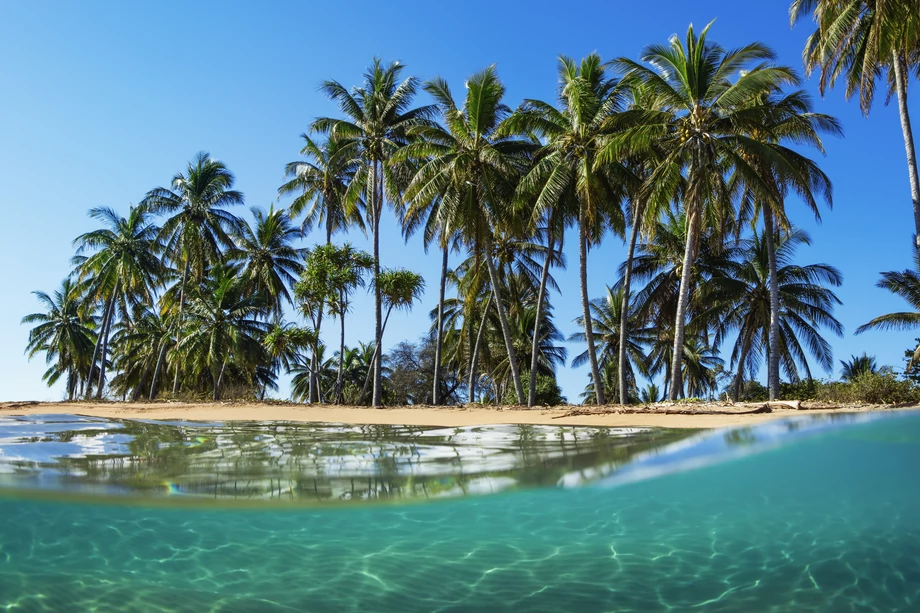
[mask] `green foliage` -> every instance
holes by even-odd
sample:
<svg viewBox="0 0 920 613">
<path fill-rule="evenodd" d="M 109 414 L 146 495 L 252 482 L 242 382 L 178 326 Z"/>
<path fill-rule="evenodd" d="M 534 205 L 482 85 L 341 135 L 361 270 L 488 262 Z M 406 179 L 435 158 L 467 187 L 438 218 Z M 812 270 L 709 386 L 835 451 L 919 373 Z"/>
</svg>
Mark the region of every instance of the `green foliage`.
<svg viewBox="0 0 920 613">
<path fill-rule="evenodd" d="M 537 380 L 535 404 L 542 406 L 555 406 L 568 403 L 567 398 L 564 397 L 554 375 L 537 374 Z M 505 392 L 501 400 L 502 404 L 517 404 L 517 398 L 513 388 L 508 388 Z M 522 382 L 525 387 L 529 386 L 530 378 L 530 372 L 526 371 L 522 373 Z"/>
<path fill-rule="evenodd" d="M 885 367 L 875 372 L 867 371 L 859 373 L 851 381 L 829 381 L 805 380 L 795 383 L 781 383 L 781 398 L 787 400 L 813 401 L 836 404 L 891 404 L 920 403 L 920 384 L 908 378 L 896 375 L 891 368 Z"/>
</svg>

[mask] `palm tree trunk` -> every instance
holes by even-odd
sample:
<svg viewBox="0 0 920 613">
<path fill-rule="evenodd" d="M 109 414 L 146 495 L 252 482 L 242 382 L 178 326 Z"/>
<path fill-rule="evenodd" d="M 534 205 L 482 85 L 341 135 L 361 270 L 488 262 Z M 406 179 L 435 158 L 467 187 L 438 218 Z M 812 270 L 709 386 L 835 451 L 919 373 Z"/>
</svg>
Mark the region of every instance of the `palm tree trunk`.
<svg viewBox="0 0 920 613">
<path fill-rule="evenodd" d="M 764 225 L 764 237 L 767 250 L 769 274 L 768 283 L 770 308 L 768 366 L 768 378 L 769 400 L 777 400 L 779 393 L 779 292 L 777 274 L 777 265 L 774 238 L 774 224 L 772 207 L 765 201 L 763 205 Z"/>
<path fill-rule="evenodd" d="M 380 354 L 380 344 L 376 342 L 374 352 L 372 355 L 371 362 L 368 369 L 362 389 L 360 397 L 360 402 L 363 403 L 368 389 L 369 383 L 374 376 L 378 373 L 378 365 L 382 363 L 382 360 L 378 359 Z M 392 310 L 392 306 L 390 306 L 382 324 L 380 337 L 381 339 Z"/>
<path fill-rule="evenodd" d="M 596 403 L 601 406 L 607 403 L 600 374 L 596 352 L 587 286 L 587 230 L 583 207 L 579 214 L 579 275 L 582 307 L 586 341 L 588 354 L 594 386 Z"/>
<path fill-rule="evenodd" d="M 437 313 L 437 329 L 433 378 L 432 404 L 436 406 L 440 404 L 441 370 L 441 360 L 443 340 L 443 328 L 444 304 L 445 298 L 449 251 L 446 245 L 442 248 L 442 262 Z"/>
<path fill-rule="evenodd" d="M 534 406 L 536 399 L 538 357 L 539 350 L 540 334 L 544 312 L 546 288 L 548 281 L 549 271 L 552 264 L 555 239 L 554 229 L 554 219 L 551 218 L 548 223 L 548 250 L 542 270 L 537 300 L 535 324 L 532 341 L 532 349 L 528 397 L 527 403 L 529 407 Z"/>
<path fill-rule="evenodd" d="M 695 259 L 700 221 L 699 214 L 694 210 L 688 213 L 685 253 L 683 259 L 677 311 L 674 328 L 674 340 L 672 354 L 669 400 L 676 401 L 683 390 L 681 369 L 685 336 L 685 325 L 689 304 L 692 267 Z"/>
<path fill-rule="evenodd" d="M 746 337 L 743 341 L 739 358 L 738 367 L 733 386 L 733 392 L 732 401 L 736 403 L 739 401 L 740 393 L 744 375 L 744 366 L 750 346 L 750 338 Z"/>
<path fill-rule="evenodd" d="M 527 399 L 524 393 L 516 354 L 504 304 L 501 296 L 498 276 L 493 259 L 491 238 L 487 238 L 486 261 L 499 318 L 502 333 L 509 361 L 509 365 L 516 394 L 518 404 L 524 405 Z"/>
<path fill-rule="evenodd" d="M 227 363 L 228 362 L 224 361 L 219 372 L 218 376 L 214 379 L 213 400 L 216 401 L 219 399 L 219 392 Z"/>
<path fill-rule="evenodd" d="M 101 400 L 104 389 L 107 349 L 108 348 L 109 334 L 114 316 L 115 300 L 119 286 L 117 280 L 111 296 L 108 317 L 104 324 L 102 332 L 104 333 L 103 343 L 101 349 L 100 369 L 96 397 Z"/>
<path fill-rule="evenodd" d="M 340 343 L 340 354 L 336 385 L 335 400 L 336 404 L 342 404 L 342 399 L 344 373 L 345 327 L 344 317 L 346 309 L 344 299 L 344 291 L 340 290 Z"/>
<path fill-rule="evenodd" d="M 177 336 L 177 346 L 181 339 L 181 335 L 184 313 L 184 306 L 186 298 L 186 294 L 187 282 L 189 274 L 189 263 L 186 257 L 180 293 L 180 301 L 178 317 L 176 324 Z M 177 359 L 172 390 L 173 397 L 178 393 L 180 367 L 180 360 Z"/>
<path fill-rule="evenodd" d="M 373 246 L 374 268 L 375 318 L 375 355 L 381 353 L 382 329 L 382 298 L 379 283 L 380 270 L 379 233 L 379 225 L 382 208 L 383 185 L 379 161 L 374 163 L 373 180 L 374 202 L 372 203 L 373 215 Z M 382 402 L 382 379 L 381 360 L 374 361 L 372 407 L 379 407 Z"/>
<path fill-rule="evenodd" d="M 316 342 L 314 346 L 311 358 L 311 369 L 309 391 L 309 403 L 316 403 L 320 401 L 319 385 L 317 373 L 320 365 L 318 360 L 319 346 L 319 338 L 325 304 L 322 299 L 318 309 L 318 313 L 314 321 L 315 327 Z"/>
<path fill-rule="evenodd" d="M 628 403 L 628 397 L 626 383 L 627 328 L 629 323 L 629 305 L 632 265 L 640 227 L 640 222 L 644 207 L 641 200 L 636 206 L 630 237 L 624 275 L 623 290 L 623 295 L 621 307 L 620 327 L 619 336 L 618 376 L 619 398 L 620 404 L 624 405 Z"/>
<path fill-rule="evenodd" d="M 167 347 L 167 343 L 164 341 L 161 346 L 159 353 L 152 380 L 148 398 L 152 400 L 155 396 L 157 382 Z"/>
<path fill-rule="evenodd" d="M 107 302 L 103 311 L 103 316 L 100 329 L 97 338 L 92 359 L 90 363 L 89 372 L 86 381 L 85 398 L 88 400 L 92 394 L 92 377 L 93 373 L 92 369 L 96 363 L 102 346 L 105 323 L 108 318 L 109 311 L 112 307 L 114 302 L 114 293 Z"/>
<path fill-rule="evenodd" d="M 900 117 L 907 158 L 913 209 L 915 221 L 915 245 L 920 249 L 920 173 L 918 169 L 917 160 L 907 103 L 907 72 L 906 63 L 900 51 L 894 50 L 893 65 Z"/>
<path fill-rule="evenodd" d="M 494 297 L 494 290 L 489 295 L 482 314 L 479 328 L 475 340 L 471 356 L 471 362 L 468 382 L 469 398 L 470 403 L 475 402 L 476 382 L 478 355 L 487 322 L 487 318 L 488 310 Z"/>
</svg>

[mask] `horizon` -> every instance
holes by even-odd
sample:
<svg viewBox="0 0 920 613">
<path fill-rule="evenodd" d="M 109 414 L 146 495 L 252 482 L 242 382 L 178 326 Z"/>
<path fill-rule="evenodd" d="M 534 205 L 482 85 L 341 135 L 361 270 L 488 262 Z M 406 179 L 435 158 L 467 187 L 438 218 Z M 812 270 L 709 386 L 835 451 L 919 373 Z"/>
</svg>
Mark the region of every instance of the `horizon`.
<svg viewBox="0 0 920 613">
<path fill-rule="evenodd" d="M 443 21 L 449 18 L 439 7 L 412 14 L 408 23 L 371 4 L 341 46 L 340 29 L 322 26 L 341 23 L 350 17 L 336 7 L 234 5 L 235 11 L 218 11 L 212 5 L 119 6 L 108 11 L 98 6 L 6 4 L 0 9 L 0 81 L 5 91 L 0 126 L 7 138 L 0 154 L 1 203 L 8 220 L 0 231 L 7 267 L 6 300 L 0 303 L 0 332 L 7 341 L 0 352 L 0 366 L 5 374 L 2 400 L 57 400 L 63 396 L 63 383 L 49 389 L 40 378 L 45 369 L 44 358 L 24 355 L 29 326 L 19 325 L 23 316 L 39 310 L 31 291 L 54 291 L 68 272 L 73 238 L 97 226 L 87 215 L 89 208 L 111 206 L 123 216 L 149 189 L 166 184 L 199 150 L 227 163 L 247 205 L 232 210 L 250 220 L 248 208 L 289 205 L 291 198 L 277 199 L 286 162 L 299 159 L 299 136 L 316 116 L 338 116 L 337 109 L 316 89 L 323 79 L 336 79 L 346 86 L 357 85 L 366 67 L 377 56 L 406 66 L 404 74 L 425 79 L 444 76 L 457 95 L 466 77 L 493 63 L 507 88 L 505 103 L 514 109 L 525 98 L 556 101 L 556 59 L 560 53 L 578 60 L 596 49 L 605 61 L 620 56 L 636 58 L 646 44 L 664 43 L 691 24 L 708 24 L 715 17 L 709 38 L 727 48 L 759 40 L 777 52 L 779 62 L 802 74 L 801 51 L 811 26 L 804 22 L 791 30 L 785 6 L 741 6 L 715 1 L 695 3 L 664 2 L 670 10 L 589 4 L 608 14 L 624 16 L 617 31 L 603 27 L 606 19 L 591 20 L 582 29 L 514 40 L 514 35 L 550 29 L 552 13 L 542 14 L 538 5 L 522 16 L 505 7 L 491 7 L 522 22 L 514 29 L 477 30 L 485 45 L 466 37 L 463 28 L 444 33 Z M 834 348 L 835 370 L 825 374 L 812 360 L 812 373 L 818 378 L 839 376 L 839 361 L 865 352 L 900 371 L 918 333 L 872 331 L 854 338 L 853 330 L 879 314 L 906 309 L 906 302 L 875 286 L 881 272 L 912 268 L 912 210 L 903 143 L 895 104 L 885 106 L 880 94 L 867 120 L 855 100 L 846 101 L 840 85 L 821 99 L 814 75 L 803 86 L 814 98 L 816 111 L 836 116 L 843 125 L 845 137 L 824 139 L 828 156 L 811 155 L 834 182 L 834 208 L 822 207 L 819 225 L 795 197 L 787 207 L 791 222 L 809 233 L 813 245 L 797 250 L 796 263 L 828 263 L 842 271 L 845 283 L 835 291 L 843 303 L 834 310 L 846 330 L 843 338 L 824 335 Z M 418 233 L 405 244 L 389 206 L 381 220 L 381 266 L 409 268 L 426 278 L 425 296 L 408 314 L 394 313 L 384 339 L 384 351 L 404 340 L 416 342 L 436 302 L 440 259 L 436 252 L 425 254 Z M 553 270 L 561 292 L 551 296 L 556 324 L 565 337 L 579 328 L 573 321 L 580 313 L 576 253 L 570 240 L 565 252 L 570 262 L 567 271 Z M 591 297 L 599 297 L 625 258 L 624 242 L 609 234 L 600 247 L 591 251 L 588 276 Z M 373 301 L 366 292 L 357 292 L 347 321 L 346 344 L 373 338 Z M 576 402 L 588 381 L 588 366 L 559 368 L 556 378 L 570 402 Z M 349 242 L 369 252 L 369 241 L 356 231 L 334 234 L 333 243 Z M 313 9 L 319 23 L 310 30 L 305 49 L 298 27 Z M 315 230 L 297 246 L 310 247 L 322 241 L 322 230 Z M 279 377 L 280 397 L 288 398 L 288 377 Z M 582 350 L 577 343 L 565 343 L 570 360 Z M 463 58 L 453 55 L 453 45 L 468 43 Z M 410 36 L 384 36 L 400 25 Z M 338 331 L 327 326 L 322 337 L 329 343 Z M 428 95 L 419 94 L 415 104 L 427 104 Z M 202 68 L 215 70 L 200 80 Z M 181 6 L 183 20 L 172 15 Z"/>
</svg>

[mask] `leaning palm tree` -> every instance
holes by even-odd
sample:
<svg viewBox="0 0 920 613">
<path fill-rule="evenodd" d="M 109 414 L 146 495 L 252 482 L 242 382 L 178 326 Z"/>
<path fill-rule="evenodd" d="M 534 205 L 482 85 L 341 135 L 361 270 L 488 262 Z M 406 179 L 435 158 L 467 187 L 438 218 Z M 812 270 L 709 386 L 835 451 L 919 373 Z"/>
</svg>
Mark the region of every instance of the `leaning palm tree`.
<svg viewBox="0 0 920 613">
<path fill-rule="evenodd" d="M 300 233 L 292 224 L 290 215 L 283 209 L 276 211 L 272 205 L 267 213 L 258 207 L 251 208 L 255 223 L 254 228 L 244 221 L 231 231 L 236 245 L 230 255 L 246 262 L 241 275 L 251 292 L 264 294 L 270 300 L 272 313 L 280 316 L 283 303 L 293 304 L 288 288 L 293 286 L 301 268 L 301 262 L 306 250 L 294 247 L 293 242 Z"/>
<path fill-rule="evenodd" d="M 896 94 L 906 152 L 915 224 L 915 240 L 920 241 L 920 175 L 907 103 L 908 83 L 911 71 L 917 72 L 920 55 L 920 7 L 915 0 L 793 0 L 790 7 L 791 25 L 811 15 L 817 27 L 807 40 L 803 54 L 804 63 L 809 73 L 817 69 L 820 73 L 819 90 L 822 95 L 841 77 L 845 82 L 845 96 L 849 98 L 858 92 L 861 110 L 867 115 L 874 99 L 876 80 L 887 72 L 888 95 Z"/>
<path fill-rule="evenodd" d="M 597 403 L 605 405 L 606 399 L 599 369 L 593 332 L 590 322 L 590 303 L 587 286 L 587 255 L 589 247 L 598 243 L 604 230 L 610 228 L 622 235 L 624 227 L 623 213 L 618 204 L 622 199 L 623 185 L 628 177 L 618 163 L 598 164 L 596 156 L 609 129 L 610 120 L 621 108 L 621 93 L 616 86 L 616 81 L 607 76 L 600 57 L 592 52 L 579 64 L 565 56 L 559 57 L 559 107 L 537 100 L 526 100 L 520 109 L 501 128 L 508 133 L 531 133 L 547 140 L 547 144 L 538 153 L 533 168 L 522 180 L 519 190 L 531 196 L 535 221 L 544 216 L 560 218 L 574 217 L 578 227 L 579 253 L 579 273 L 584 333 Z M 531 378 L 531 394 L 535 389 L 535 378 Z"/>
<path fill-rule="evenodd" d="M 36 324 L 30 331 L 26 352 L 30 359 L 39 353 L 45 353 L 45 361 L 49 367 L 42 377 L 49 387 L 55 384 L 61 377 L 65 377 L 67 398 L 72 401 L 76 395 L 78 383 L 89 381 L 92 354 L 96 336 L 93 329 L 97 319 L 83 309 L 81 292 L 72 279 L 66 278 L 52 296 L 40 291 L 33 292 L 45 311 L 27 315 L 22 320 L 22 324 Z"/>
<path fill-rule="evenodd" d="M 412 76 L 400 82 L 400 76 L 404 67 L 397 62 L 384 66 L 381 60 L 375 58 L 372 65 L 365 74 L 362 86 L 350 90 L 335 80 L 326 81 L 320 89 L 337 104 L 346 119 L 317 118 L 310 127 L 354 151 L 354 156 L 362 165 L 355 174 L 346 197 L 346 206 L 350 206 L 363 196 L 369 216 L 373 243 L 375 302 L 375 342 L 379 347 L 382 330 L 382 297 L 379 291 L 380 259 L 379 233 L 380 221 L 387 192 L 392 195 L 396 182 L 390 161 L 396 151 L 407 143 L 407 132 L 410 127 L 426 123 L 427 119 L 435 110 L 431 107 L 412 108 L 412 102 L 420 82 Z M 372 406 L 379 406 L 382 401 L 382 372 L 378 364 L 374 376 Z"/>
<path fill-rule="evenodd" d="M 409 203 L 407 214 L 411 215 L 414 208 L 426 205 L 439 197 L 438 218 L 447 235 L 455 234 L 466 244 L 477 260 L 485 262 L 503 337 L 518 403 L 526 403 L 518 363 L 496 267 L 496 237 L 513 229 L 512 202 L 517 182 L 535 147 L 532 141 L 503 135 L 498 132 L 499 125 L 511 112 L 502 101 L 505 91 L 493 65 L 466 80 L 467 95 L 463 108 L 458 108 L 446 80 L 439 78 L 426 82 L 425 89 L 437 102 L 447 127 L 423 126 L 412 131 L 420 140 L 407 147 L 398 159 L 420 160 L 422 165 L 404 192 L 404 199 Z"/>
<path fill-rule="evenodd" d="M 78 250 L 73 262 L 88 301 L 105 304 L 92 363 L 100 362 L 96 397 L 101 398 L 104 386 L 109 336 L 118 311 L 125 317 L 129 316 L 134 305 L 141 301 L 152 304 L 155 292 L 164 278 L 165 269 L 158 256 L 164 248 L 158 237 L 159 229 L 153 224 L 145 210 L 140 207 L 131 207 L 126 219 L 108 207 L 90 209 L 89 216 L 103 223 L 106 227 L 83 234 L 73 240 Z M 86 397 L 91 395 L 92 381 L 86 387 Z M 87 250 L 92 250 L 93 254 L 86 256 L 81 254 Z"/>
<path fill-rule="evenodd" d="M 306 134 L 301 134 L 304 144 L 301 153 L 305 159 L 287 163 L 285 170 L 286 182 L 278 189 L 279 195 L 296 195 L 289 208 L 291 219 L 304 214 L 300 232 L 305 234 L 315 227 L 324 227 L 327 244 L 331 243 L 332 234 L 355 226 L 365 232 L 363 216 L 364 201 L 360 194 L 352 201 L 347 198 L 349 187 L 361 167 L 360 159 L 356 158 L 356 143 L 341 139 L 332 139 L 316 142 Z"/>
<path fill-rule="evenodd" d="M 871 329 L 892 330 L 908 330 L 920 327 L 920 245 L 914 250 L 914 270 L 894 271 L 884 272 L 881 279 L 877 282 L 877 286 L 903 298 L 907 301 L 913 310 L 909 311 L 891 313 L 879 316 L 857 328 L 855 334 L 859 335 Z M 920 345 L 918 345 L 910 362 L 910 366 L 920 360 Z"/>
<path fill-rule="evenodd" d="M 184 312 L 190 274 L 196 282 L 203 280 L 209 265 L 221 260 L 223 250 L 234 247 L 230 231 L 240 225 L 240 219 L 224 209 L 229 206 L 242 205 L 243 194 L 233 189 L 234 176 L 221 161 L 214 160 L 207 152 L 199 152 L 189 164 L 185 172 L 179 172 L 173 178 L 169 188 L 159 187 L 148 192 L 142 204 L 145 209 L 153 213 L 166 216 L 159 234 L 165 245 L 165 262 L 182 270 L 178 311 L 175 324 L 180 330 L 184 323 Z M 178 391 L 180 368 L 176 363 L 172 394 Z"/>
<path fill-rule="evenodd" d="M 655 147 L 661 151 L 661 160 L 648 179 L 651 198 L 663 200 L 673 197 L 686 173 L 686 184 L 682 193 L 688 229 L 683 259 L 678 307 L 674 326 L 671 400 L 675 400 L 682 387 L 680 379 L 687 311 L 689 307 L 691 276 L 702 227 L 724 228 L 731 217 L 728 172 L 734 172 L 759 193 L 770 193 L 750 161 L 764 155 L 746 136 L 763 124 L 763 114 L 746 112 L 747 101 L 780 90 L 784 84 L 796 84 L 797 78 L 790 69 L 773 65 L 774 53 L 761 43 L 753 43 L 729 52 L 707 39 L 709 24 L 698 36 L 691 25 L 683 44 L 676 36 L 671 38 L 669 46 L 651 45 L 643 51 L 641 59 L 647 66 L 624 57 L 613 62 L 626 76 L 652 91 L 665 105 L 664 110 L 631 110 L 624 123 L 627 127 L 611 140 L 599 158 L 600 162 L 643 154 Z"/>
<path fill-rule="evenodd" d="M 793 228 L 787 236 L 777 234 L 774 238 L 776 260 L 778 264 L 775 278 L 778 291 L 778 306 L 774 307 L 771 295 L 770 248 L 763 235 L 757 234 L 743 242 L 737 258 L 725 264 L 704 286 L 700 300 L 709 305 L 713 320 L 719 322 L 714 331 L 713 343 L 717 348 L 730 333 L 736 335 L 729 362 L 737 367 L 733 389 L 733 399 L 737 402 L 745 376 L 752 378 L 759 368 L 763 357 L 774 357 L 791 381 L 799 380 L 799 370 L 803 369 L 810 380 L 811 372 L 807 358 L 809 354 L 827 371 L 832 365 L 832 348 L 819 330 L 824 327 L 840 337 L 843 328 L 833 314 L 833 307 L 841 303 L 831 288 L 841 286 L 842 278 L 838 270 L 826 264 L 797 265 L 792 261 L 796 247 L 811 244 L 806 232 Z M 778 321 L 776 343 L 769 342 L 773 321 Z"/>
</svg>

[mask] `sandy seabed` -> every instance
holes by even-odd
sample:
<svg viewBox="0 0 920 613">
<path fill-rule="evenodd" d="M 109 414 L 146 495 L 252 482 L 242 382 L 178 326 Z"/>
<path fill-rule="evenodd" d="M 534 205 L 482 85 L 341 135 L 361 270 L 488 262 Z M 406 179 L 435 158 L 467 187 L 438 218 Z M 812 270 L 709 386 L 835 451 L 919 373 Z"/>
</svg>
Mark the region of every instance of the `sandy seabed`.
<svg viewBox="0 0 920 613">
<path fill-rule="evenodd" d="M 910 407 L 872 406 L 835 406 L 802 404 L 798 409 L 782 404 L 660 404 L 643 407 L 600 407 L 570 406 L 544 407 L 530 409 L 512 406 L 468 406 L 446 407 L 422 406 L 377 408 L 329 405 L 311 405 L 275 402 L 255 403 L 227 402 L 191 403 L 165 401 L 150 403 L 89 402 L 0 402 L 0 415 L 69 414 L 128 419 L 215 421 L 281 421 L 457 427 L 496 424 L 517 424 L 624 427 L 631 426 L 678 428 L 712 428 L 754 424 L 785 417 L 808 414 L 903 410 Z"/>
</svg>

